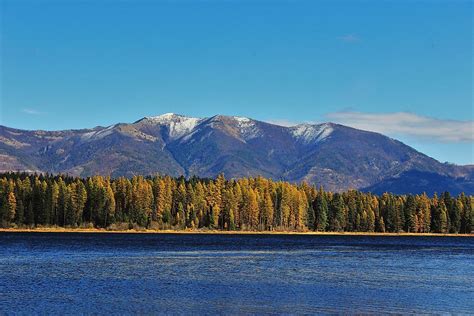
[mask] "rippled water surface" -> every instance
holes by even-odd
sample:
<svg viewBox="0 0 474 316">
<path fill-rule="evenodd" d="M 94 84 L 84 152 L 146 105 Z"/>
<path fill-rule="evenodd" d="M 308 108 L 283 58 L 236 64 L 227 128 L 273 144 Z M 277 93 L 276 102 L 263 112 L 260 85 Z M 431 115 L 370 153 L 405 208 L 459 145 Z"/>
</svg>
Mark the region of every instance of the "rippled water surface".
<svg viewBox="0 0 474 316">
<path fill-rule="evenodd" d="M 0 313 L 45 314 L 164 313 L 181 314 L 198 313 L 230 313 L 234 314 L 343 312 L 356 313 L 375 313 L 381 311 L 399 313 L 474 313 L 474 239 L 467 237 L 319 236 L 246 235 L 99 234 L 69 233 L 0 233 Z"/>
</svg>

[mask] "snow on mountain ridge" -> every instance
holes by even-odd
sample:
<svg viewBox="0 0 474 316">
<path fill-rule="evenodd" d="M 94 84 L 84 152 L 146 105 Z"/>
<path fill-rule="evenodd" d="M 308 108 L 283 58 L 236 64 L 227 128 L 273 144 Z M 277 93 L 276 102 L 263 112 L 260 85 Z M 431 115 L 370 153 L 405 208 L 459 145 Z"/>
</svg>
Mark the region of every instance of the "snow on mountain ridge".
<svg viewBox="0 0 474 316">
<path fill-rule="evenodd" d="M 167 113 L 157 116 L 148 117 L 144 118 L 156 124 L 166 125 L 169 129 L 169 137 L 172 139 L 176 139 L 181 137 L 191 132 L 203 119 L 193 117 L 189 117 L 182 115 L 171 113 Z"/>
<path fill-rule="evenodd" d="M 240 123 L 247 123 L 251 121 L 252 120 L 246 117 L 236 116 L 232 116 L 233 119 Z"/>
<path fill-rule="evenodd" d="M 229 124 L 238 132 L 238 136 L 236 135 L 242 142 L 255 138 L 261 135 L 261 130 L 257 125 L 255 120 L 245 117 L 237 116 L 233 116 L 217 115 L 203 120 L 206 120 L 206 125 L 214 128 L 218 128 L 222 123 Z M 190 136 L 185 136 L 187 140 Z"/>
<path fill-rule="evenodd" d="M 100 139 L 105 137 L 113 133 L 113 129 L 118 125 L 116 124 L 103 128 L 99 129 L 100 130 L 95 130 L 83 133 L 80 137 L 82 141 L 88 141 Z"/>
<path fill-rule="evenodd" d="M 334 130 L 330 123 L 324 123 L 317 125 L 305 124 L 301 124 L 291 127 L 290 126 L 290 131 L 296 139 L 301 139 L 303 142 L 308 143 L 315 141 L 319 142 L 327 138 Z"/>
<path fill-rule="evenodd" d="M 252 120 L 246 117 L 233 116 L 232 118 L 237 122 L 240 132 L 244 138 L 245 140 L 249 140 L 253 138 L 255 138 L 261 135 L 261 132 L 257 125 L 256 127 L 255 121 Z"/>
<path fill-rule="evenodd" d="M 143 119 L 154 124 L 158 124 L 167 126 L 169 130 L 169 137 L 173 140 L 181 138 L 188 141 L 196 131 L 197 126 L 204 122 L 208 125 L 214 128 L 216 122 L 225 119 L 234 121 L 244 142 L 262 135 L 262 131 L 259 127 L 256 121 L 247 117 L 237 116 L 230 116 L 218 115 L 208 118 L 195 118 L 173 113 L 166 113 L 161 115 L 146 117 Z M 287 127 L 294 138 L 307 144 L 314 141 L 318 142 L 323 140 L 329 136 L 333 131 L 332 123 L 325 123 L 317 125 L 304 123 L 290 127 Z"/>
</svg>

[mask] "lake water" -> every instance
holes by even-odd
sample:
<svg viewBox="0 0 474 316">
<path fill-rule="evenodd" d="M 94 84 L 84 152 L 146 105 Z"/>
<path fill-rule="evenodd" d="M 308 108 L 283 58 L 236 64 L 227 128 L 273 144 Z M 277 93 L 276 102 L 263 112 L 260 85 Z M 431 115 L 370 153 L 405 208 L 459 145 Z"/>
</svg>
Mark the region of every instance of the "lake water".
<svg viewBox="0 0 474 316">
<path fill-rule="evenodd" d="M 133 314 L 167 313 L 172 314 L 190 314 L 335 313 L 376 313 L 381 311 L 399 313 L 474 313 L 474 238 L 465 237 L 325 236 L 241 235 L 215 235 L 46 233 L 0 233 L 0 313 L 41 314 L 102 314 L 106 313 Z"/>
</svg>

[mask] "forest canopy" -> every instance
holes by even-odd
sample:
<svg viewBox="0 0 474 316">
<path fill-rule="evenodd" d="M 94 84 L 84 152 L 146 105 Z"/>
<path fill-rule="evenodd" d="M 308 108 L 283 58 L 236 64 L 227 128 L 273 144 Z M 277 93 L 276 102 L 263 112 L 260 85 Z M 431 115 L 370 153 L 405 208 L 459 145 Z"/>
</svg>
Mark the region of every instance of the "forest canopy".
<svg viewBox="0 0 474 316">
<path fill-rule="evenodd" d="M 284 231 L 382 232 L 445 233 L 471 233 L 474 226 L 474 196 L 462 194 L 453 197 L 447 192 L 429 197 L 425 194 L 419 195 L 396 195 L 388 193 L 379 196 L 354 190 L 341 193 L 332 193 L 305 183 L 295 184 L 256 177 L 227 180 L 222 174 L 215 179 L 206 179 L 162 176 L 126 178 L 122 177 L 114 179 L 100 176 L 81 178 L 59 175 L 15 173 L 0 174 L 0 226 L 6 228 L 20 228 L 57 226 L 70 227 L 175 229 L 205 229 L 259 231 L 273 230 Z"/>
</svg>

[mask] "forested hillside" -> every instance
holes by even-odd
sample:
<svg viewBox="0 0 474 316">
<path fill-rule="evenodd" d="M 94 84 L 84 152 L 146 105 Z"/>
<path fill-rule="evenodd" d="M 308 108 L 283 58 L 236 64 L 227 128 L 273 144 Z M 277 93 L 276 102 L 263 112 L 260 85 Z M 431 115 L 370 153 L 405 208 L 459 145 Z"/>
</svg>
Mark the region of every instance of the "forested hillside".
<svg viewBox="0 0 474 316">
<path fill-rule="evenodd" d="M 307 184 L 294 185 L 287 182 L 277 182 L 260 177 L 226 180 L 222 174 L 215 179 L 173 178 L 166 176 L 121 178 L 113 179 L 98 176 L 83 178 L 61 176 L 8 173 L 0 175 L 0 218 L 2 227 L 30 227 L 41 226 L 127 228 L 144 227 L 154 229 L 205 229 L 261 231 L 266 230 L 299 231 L 313 230 L 317 231 L 354 232 L 408 232 L 471 233 L 474 223 L 474 196 L 461 194 L 453 198 L 448 192 L 430 197 L 426 195 L 395 195 L 386 193 L 379 196 L 352 190 L 342 193 L 331 193 Z"/>
</svg>

